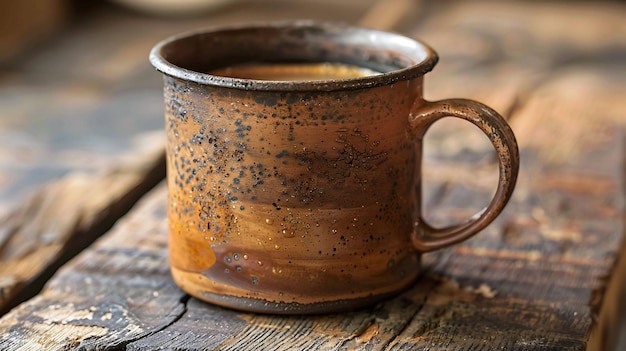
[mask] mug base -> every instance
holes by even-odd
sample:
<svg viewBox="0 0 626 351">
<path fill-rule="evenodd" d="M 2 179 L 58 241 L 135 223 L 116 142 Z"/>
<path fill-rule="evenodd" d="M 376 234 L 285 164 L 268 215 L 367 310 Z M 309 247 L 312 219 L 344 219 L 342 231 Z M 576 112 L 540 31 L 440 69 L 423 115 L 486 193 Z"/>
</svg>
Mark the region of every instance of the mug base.
<svg viewBox="0 0 626 351">
<path fill-rule="evenodd" d="M 188 272 L 182 272 L 172 268 L 171 272 L 175 282 L 181 289 L 197 299 L 219 306 L 240 311 L 256 313 L 288 315 L 317 314 L 328 314 L 353 311 L 371 306 L 400 294 L 414 285 L 421 275 L 418 273 L 398 283 L 387 291 L 380 291 L 350 299 L 332 298 L 326 300 L 306 302 L 290 301 L 279 301 L 247 296 L 236 296 L 209 291 L 206 286 L 194 285 L 193 280 L 197 281 L 198 275 Z M 206 280 L 203 276 L 200 280 Z M 197 278 L 192 280 L 191 276 Z"/>
<path fill-rule="evenodd" d="M 376 288 L 362 286 L 349 293 L 340 293 L 339 287 L 329 282 L 323 285 L 328 287 L 335 286 L 334 293 L 330 294 L 328 288 L 318 294 L 301 295 L 297 293 L 279 292 L 269 288 L 262 289 L 248 290 L 213 280 L 201 273 L 183 270 L 172 266 L 171 271 L 173 280 L 181 289 L 197 299 L 226 308 L 247 312 L 267 314 L 292 315 L 321 314 L 327 314 L 353 311 L 371 306 L 400 294 L 413 286 L 422 274 L 418 257 L 413 256 L 407 263 L 411 263 L 410 268 L 404 271 L 412 272 L 393 282 L 389 281 L 385 284 L 378 284 Z"/>
<path fill-rule="evenodd" d="M 278 302 L 268 301 L 261 299 L 230 296 L 206 292 L 201 296 L 197 296 L 200 300 L 227 308 L 247 312 L 267 314 L 289 315 L 316 314 L 327 314 L 353 311 L 375 305 L 375 304 L 395 296 L 407 289 L 399 291 L 353 299 L 319 302 L 306 304 L 294 302 Z"/>
</svg>

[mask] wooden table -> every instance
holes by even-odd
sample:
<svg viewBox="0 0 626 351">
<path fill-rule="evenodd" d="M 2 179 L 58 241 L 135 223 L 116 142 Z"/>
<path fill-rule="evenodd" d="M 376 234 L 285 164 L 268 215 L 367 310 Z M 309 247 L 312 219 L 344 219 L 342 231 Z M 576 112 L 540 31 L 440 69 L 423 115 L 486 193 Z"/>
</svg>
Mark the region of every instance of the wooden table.
<svg viewBox="0 0 626 351">
<path fill-rule="evenodd" d="M 5 217 L 0 223 L 0 345 L 1 350 L 262 350 L 346 350 L 613 350 L 619 339 L 620 321 L 626 314 L 625 179 L 626 65 L 626 6 L 620 3 L 456 2 L 412 2 L 396 0 L 383 3 L 349 1 L 341 4 L 310 2 L 241 3 L 202 18 L 183 20 L 150 19 L 113 9 L 81 24 L 71 38 L 16 67 L 28 77 L 28 72 L 51 74 L 42 67 L 47 59 L 60 69 L 68 67 L 62 86 L 76 88 L 58 97 L 58 84 L 43 85 L 44 92 L 27 89 L 29 83 L 42 87 L 39 79 L 16 81 L 23 94 L 0 95 L 9 111 L 18 111 L 28 98 L 49 94 L 63 102 L 48 108 L 50 115 L 93 105 L 114 123 L 130 122 L 120 112 L 161 120 L 160 79 L 145 62 L 149 46 L 166 35 L 201 26 L 247 20 L 309 17 L 345 21 L 398 30 L 431 43 L 442 59 L 426 82 L 427 98 L 466 97 L 483 101 L 503 114 L 517 134 L 523 163 L 514 199 L 497 221 L 468 242 L 424 257 L 427 270 L 413 288 L 395 298 L 367 309 L 334 315 L 284 317 L 242 313 L 216 307 L 189 297 L 173 284 L 168 270 L 162 133 L 147 136 L 106 157 L 88 172 L 78 164 L 60 179 L 51 180 L 20 202 L 5 201 Z M 497 162 L 488 141 L 474 128 L 461 122 L 441 121 L 427 135 L 425 170 L 427 218 L 439 225 L 458 222 L 483 207 L 495 189 Z M 132 105 L 110 98 L 123 91 L 140 92 Z M 44 106 L 32 109 L 32 116 L 47 113 Z M 128 126 L 138 133 L 147 129 L 144 125 Z M 11 84 L 3 84 L 0 92 L 11 92 Z M 90 58 L 91 49 L 107 54 Z"/>
</svg>

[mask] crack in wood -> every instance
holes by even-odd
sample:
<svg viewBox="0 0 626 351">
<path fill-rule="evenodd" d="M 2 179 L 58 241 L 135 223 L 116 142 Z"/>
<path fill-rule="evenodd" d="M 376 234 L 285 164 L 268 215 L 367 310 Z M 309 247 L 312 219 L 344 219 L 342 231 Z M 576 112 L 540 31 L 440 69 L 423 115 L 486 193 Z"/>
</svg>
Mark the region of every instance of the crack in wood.
<svg viewBox="0 0 626 351">
<path fill-rule="evenodd" d="M 179 299 L 179 303 L 182 304 L 183 308 L 177 315 L 168 322 L 159 327 L 154 329 L 147 333 L 138 335 L 136 338 L 124 340 L 124 342 L 118 345 L 111 349 L 105 348 L 105 350 L 110 351 L 128 351 L 128 345 L 135 343 L 142 340 L 150 337 L 170 327 L 176 323 L 184 317 L 188 310 L 187 306 L 191 296 L 187 294 L 185 294 Z M 95 349 L 96 350 L 100 349 L 97 346 Z"/>
</svg>

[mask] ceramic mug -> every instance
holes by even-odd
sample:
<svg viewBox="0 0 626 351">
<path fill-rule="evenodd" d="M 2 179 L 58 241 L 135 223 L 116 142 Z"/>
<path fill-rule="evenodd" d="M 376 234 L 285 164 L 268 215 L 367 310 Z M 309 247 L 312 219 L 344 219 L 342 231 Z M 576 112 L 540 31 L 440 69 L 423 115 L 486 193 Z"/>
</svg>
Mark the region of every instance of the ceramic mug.
<svg viewBox="0 0 626 351">
<path fill-rule="evenodd" d="M 437 54 L 423 43 L 397 34 L 336 24 L 299 21 L 234 26 L 201 31 L 169 38 L 152 48 L 150 62 L 163 74 L 166 112 L 169 243 L 171 270 L 175 282 L 192 296 L 223 306 L 247 311 L 290 314 L 335 312 L 369 305 L 402 291 L 415 281 L 420 271 L 420 254 L 461 242 L 485 228 L 500 213 L 513 192 L 519 167 L 519 155 L 514 135 L 504 119 L 492 109 L 475 101 L 454 99 L 431 102 L 423 100 L 423 77 L 437 62 Z M 457 117 L 473 123 L 489 137 L 499 159 L 499 178 L 495 196 L 484 210 L 461 225 L 440 229 L 431 228 L 420 215 L 422 138 L 430 125 L 445 116 Z"/>
</svg>

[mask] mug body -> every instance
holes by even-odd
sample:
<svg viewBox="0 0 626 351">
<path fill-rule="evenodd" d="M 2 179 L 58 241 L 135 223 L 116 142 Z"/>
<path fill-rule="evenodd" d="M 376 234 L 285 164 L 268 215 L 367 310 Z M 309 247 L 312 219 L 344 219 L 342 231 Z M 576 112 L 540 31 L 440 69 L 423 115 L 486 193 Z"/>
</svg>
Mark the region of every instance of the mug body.
<svg viewBox="0 0 626 351">
<path fill-rule="evenodd" d="M 410 240 L 419 211 L 420 143 L 410 132 L 408 117 L 411 109 L 422 100 L 423 75 L 434 66 L 437 57 L 426 46 L 399 35 L 349 27 L 300 22 L 238 27 L 195 33 L 168 40 L 155 48 L 151 60 L 165 75 L 169 239 L 171 270 L 175 282 L 191 295 L 216 304 L 249 311 L 279 313 L 312 313 L 333 312 L 369 305 L 407 288 L 419 276 L 419 255 Z M 359 78 L 291 81 L 273 81 L 219 76 L 205 73 L 230 65 L 250 62 L 289 63 L 341 62 L 373 70 L 381 74 Z"/>
</svg>

